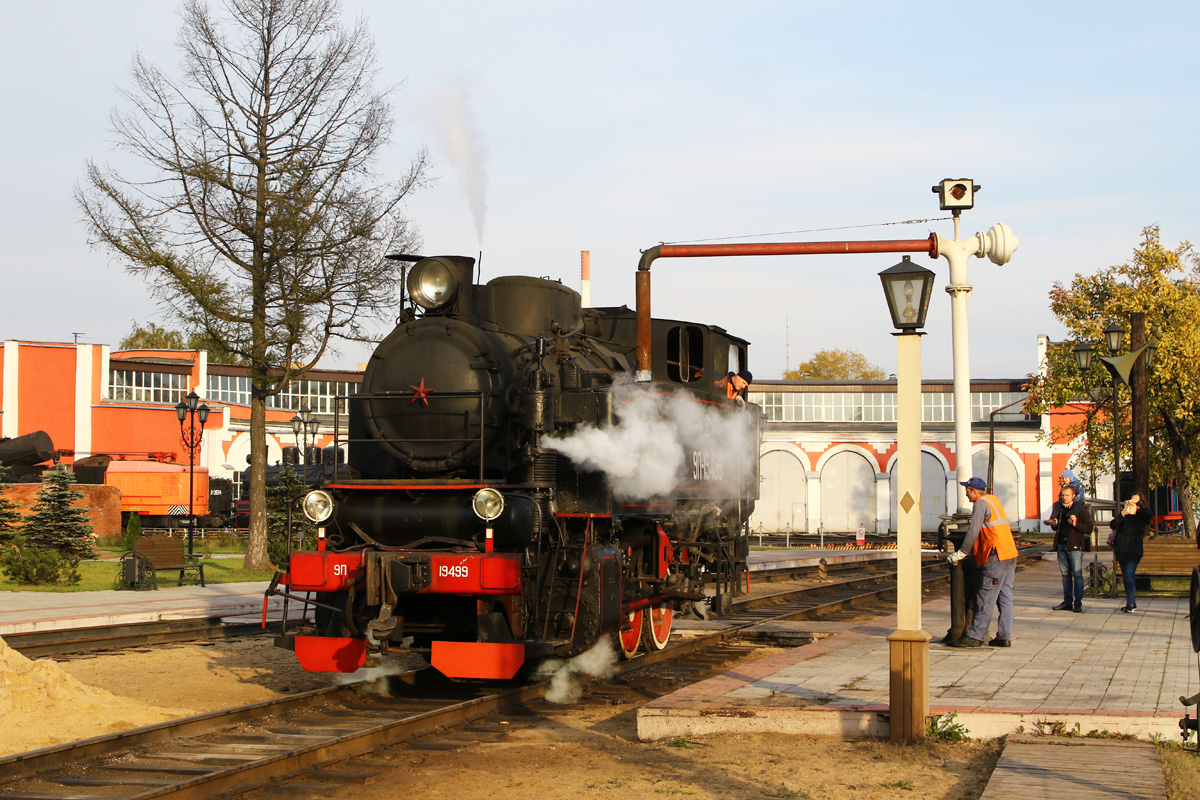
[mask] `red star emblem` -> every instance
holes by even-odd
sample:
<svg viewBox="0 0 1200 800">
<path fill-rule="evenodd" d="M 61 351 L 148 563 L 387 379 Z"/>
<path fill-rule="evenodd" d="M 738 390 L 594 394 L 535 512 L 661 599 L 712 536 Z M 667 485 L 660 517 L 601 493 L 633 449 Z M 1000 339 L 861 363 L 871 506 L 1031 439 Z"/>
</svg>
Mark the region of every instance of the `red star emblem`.
<svg viewBox="0 0 1200 800">
<path fill-rule="evenodd" d="M 410 401 L 410 404 L 414 403 L 420 400 L 426 405 L 429 406 L 427 395 L 435 390 L 432 388 L 425 388 L 423 376 L 418 387 L 410 385 L 409 389 L 413 389 L 414 395 Z"/>
</svg>

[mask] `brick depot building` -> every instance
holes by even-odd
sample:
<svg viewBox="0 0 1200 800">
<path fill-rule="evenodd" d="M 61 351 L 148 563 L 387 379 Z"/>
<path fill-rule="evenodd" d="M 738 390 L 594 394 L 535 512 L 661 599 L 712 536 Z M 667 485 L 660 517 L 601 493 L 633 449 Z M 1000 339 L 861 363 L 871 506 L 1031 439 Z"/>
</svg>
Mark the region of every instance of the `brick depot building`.
<svg viewBox="0 0 1200 800">
<path fill-rule="evenodd" d="M 800 381 L 755 381 L 749 398 L 763 408 L 764 420 L 760 464 L 760 499 L 751 520 L 752 531 L 850 532 L 862 525 L 870 532 L 884 534 L 896 531 L 896 381 Z M 1010 518 L 1021 531 L 1040 531 L 1057 495 L 1059 476 L 1086 442 L 1083 437 L 1067 441 L 1059 432 L 1082 420 L 1082 407 L 1068 407 L 1034 418 L 1022 413 L 1024 378 L 971 381 L 972 440 L 969 474 L 987 478 L 989 454 L 989 423 L 995 410 L 995 446 L 993 488 Z M 922 530 L 936 532 L 940 516 L 956 511 L 957 498 L 952 381 L 922 381 Z M 1097 476 L 1097 497 L 1111 498 L 1112 476 Z M 1043 369 L 1049 337 L 1038 337 L 1038 366 Z"/>
<path fill-rule="evenodd" d="M 208 363 L 205 352 L 148 350 L 111 352 L 108 345 L 9 341 L 0 346 L 0 436 L 10 437 L 45 430 L 68 463 L 97 453 L 138 460 L 154 456 L 187 465 L 174 406 L 193 389 L 211 409 L 195 464 L 211 476 L 232 479 L 237 493 L 250 450 L 248 369 Z M 751 519 L 753 531 L 847 532 L 864 525 L 869 532 L 895 532 L 895 381 L 826 382 L 808 381 L 757 381 L 751 388 L 751 399 L 762 406 L 765 415 L 761 451 L 761 498 Z M 1084 442 L 1051 440 L 1053 430 L 1066 428 L 1077 415 L 1069 408 L 1034 419 L 1021 412 L 1022 379 L 972 381 L 973 446 L 970 454 L 972 474 L 986 476 L 990 412 L 1017 403 L 996 415 L 995 490 L 1010 516 L 1025 531 L 1040 529 L 1057 493 L 1057 478 Z M 939 515 L 954 511 L 956 494 L 952 386 L 949 381 L 925 381 L 923 387 L 922 476 L 923 530 L 936 530 Z M 296 445 L 290 421 L 303 405 L 314 411 L 322 423 L 316 444 L 322 448 L 332 443 L 336 397 L 357 394 L 361 371 L 315 370 L 268 401 L 268 464 L 281 462 L 284 447 Z M 1111 477 L 1098 476 L 1099 496 L 1111 496 Z M 1039 336 L 1038 362 L 1041 366 L 1049 339 Z"/>
<path fill-rule="evenodd" d="M 175 406 L 193 389 L 210 409 L 196 461 L 197 471 L 234 481 L 236 497 L 250 450 L 249 415 L 250 382 L 247 367 L 209 364 L 204 351 L 143 350 L 111 352 L 108 345 L 8 340 L 0 346 L 0 437 L 14 437 L 40 430 L 47 432 L 67 464 L 98 453 L 129 460 L 162 460 L 188 465 L 188 453 L 182 444 Z M 302 406 L 314 410 L 322 424 L 315 445 L 323 447 L 332 442 L 336 397 L 357 393 L 361 372 L 316 369 L 267 402 L 268 464 L 281 462 L 284 447 L 296 445 L 290 420 Z"/>
</svg>

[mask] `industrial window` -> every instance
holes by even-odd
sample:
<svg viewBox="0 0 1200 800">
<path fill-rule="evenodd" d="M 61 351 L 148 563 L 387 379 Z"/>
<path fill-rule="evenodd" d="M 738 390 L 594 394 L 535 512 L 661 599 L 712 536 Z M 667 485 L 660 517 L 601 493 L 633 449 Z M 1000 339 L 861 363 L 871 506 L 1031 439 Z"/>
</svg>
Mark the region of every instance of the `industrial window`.
<svg viewBox="0 0 1200 800">
<path fill-rule="evenodd" d="M 111 369 L 110 374 L 110 397 L 115 401 L 161 403 L 173 405 L 183 400 L 188 390 L 187 382 L 189 376 L 185 374 L 154 372 L 120 369 Z"/>
<path fill-rule="evenodd" d="M 854 393 L 824 392 L 752 392 L 749 401 L 760 405 L 768 422 L 841 422 L 888 423 L 896 421 L 897 394 L 892 392 Z M 922 394 L 922 422 L 927 423 L 950 423 L 954 421 L 953 394 L 945 392 L 927 392 Z M 971 395 L 973 421 L 986 421 L 991 411 L 1017 401 L 1025 396 L 1019 392 L 976 392 Z M 1016 406 L 997 415 L 997 421 L 1006 422 L 1028 421 L 1035 418 L 1024 413 L 1020 405 Z"/>
<path fill-rule="evenodd" d="M 704 340 L 703 333 L 697 326 L 677 326 L 670 329 L 667 336 L 667 373 L 668 379 L 676 382 L 687 383 L 699 380 L 704 374 L 703 366 Z"/>
<path fill-rule="evenodd" d="M 337 402 L 335 397 L 357 395 L 359 388 L 359 382 L 300 380 L 292 382 L 278 394 L 268 397 L 266 404 L 269 408 L 294 411 L 306 406 L 315 413 L 333 414 L 336 406 L 339 413 L 345 413 L 344 401 Z M 208 399 L 227 403 L 249 406 L 251 396 L 251 384 L 249 376 L 210 375 L 208 381 L 209 392 Z"/>
</svg>

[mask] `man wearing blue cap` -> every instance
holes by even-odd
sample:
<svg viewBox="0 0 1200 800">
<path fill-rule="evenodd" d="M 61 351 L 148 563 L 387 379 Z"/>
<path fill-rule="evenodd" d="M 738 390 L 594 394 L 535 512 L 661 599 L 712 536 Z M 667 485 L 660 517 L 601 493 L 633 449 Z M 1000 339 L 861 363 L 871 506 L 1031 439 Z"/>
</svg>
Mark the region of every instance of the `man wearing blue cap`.
<svg viewBox="0 0 1200 800">
<path fill-rule="evenodd" d="M 968 532 L 960 549 L 946 558 L 952 564 L 957 564 L 970 553 L 982 571 L 982 582 L 977 595 L 977 610 L 971 626 L 962 638 L 948 643 L 952 647 L 981 647 L 990 625 L 993 607 L 999 607 L 999 617 L 996 637 L 987 643 L 994 647 L 1011 647 L 1013 620 L 1013 586 L 1015 574 L 1017 551 L 1010 524 L 998 498 L 987 493 L 987 484 L 977 476 L 961 483 L 966 489 L 966 495 L 973 504 L 972 518 Z"/>
</svg>

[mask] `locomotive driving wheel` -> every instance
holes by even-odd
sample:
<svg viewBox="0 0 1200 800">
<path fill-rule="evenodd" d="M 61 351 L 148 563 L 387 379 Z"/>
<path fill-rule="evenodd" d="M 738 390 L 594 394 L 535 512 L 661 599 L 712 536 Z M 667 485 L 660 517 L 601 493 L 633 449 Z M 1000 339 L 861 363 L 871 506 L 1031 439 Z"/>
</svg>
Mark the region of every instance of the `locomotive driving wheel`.
<svg viewBox="0 0 1200 800">
<path fill-rule="evenodd" d="M 628 613 L 627 617 L 628 629 L 623 626 L 618 635 L 619 643 L 623 657 L 627 659 L 632 657 L 637 653 L 641 643 L 644 611 L 640 609 Z"/>
<path fill-rule="evenodd" d="M 669 640 L 673 619 L 674 610 L 669 600 L 651 606 L 645 616 L 645 641 L 648 651 L 661 651 L 666 647 Z"/>
</svg>

